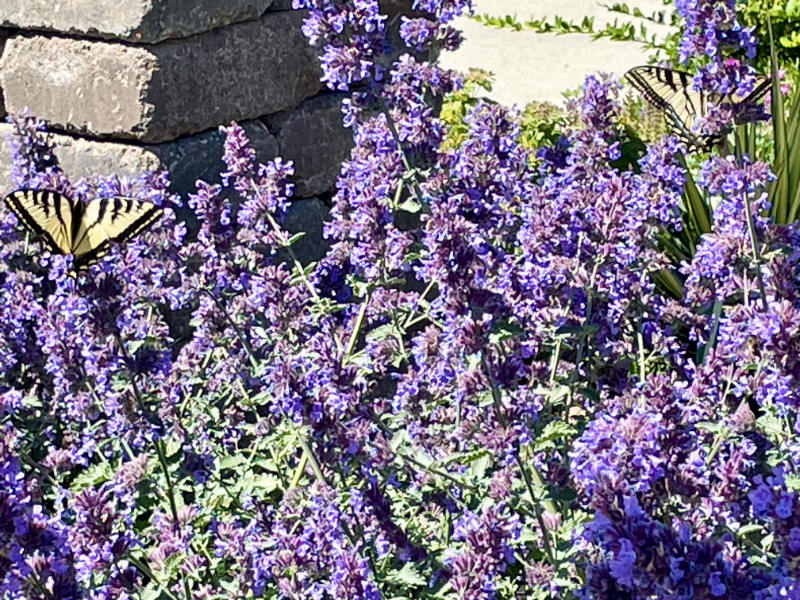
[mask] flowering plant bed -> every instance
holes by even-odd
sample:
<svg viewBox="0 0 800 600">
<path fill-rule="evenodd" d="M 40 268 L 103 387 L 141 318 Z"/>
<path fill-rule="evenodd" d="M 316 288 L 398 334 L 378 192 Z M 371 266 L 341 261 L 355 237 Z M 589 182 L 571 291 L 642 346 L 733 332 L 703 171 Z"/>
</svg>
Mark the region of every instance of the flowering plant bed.
<svg viewBox="0 0 800 600">
<path fill-rule="evenodd" d="M 592 75 L 566 117 L 532 142 L 521 113 L 486 101 L 462 98 L 463 117 L 457 126 L 439 116 L 444 98 L 458 98 L 462 78 L 422 58 L 460 42 L 452 22 L 469 0 L 415 0 L 420 16 L 389 21 L 375 0 L 294 0 L 309 12 L 303 31 L 321 50 L 327 85 L 352 93 L 343 115 L 356 144 L 342 168 L 326 233 L 333 247 L 318 264 L 302 265 L 281 222 L 291 196 L 291 165 L 279 160 L 260 166 L 241 126 L 227 126 L 222 186 L 201 182 L 186 200 L 169 194 L 167 174 L 68 181 L 48 145 L 43 124 L 28 115 L 15 118 L 14 177 L 19 187 L 49 190 L 81 199 L 128 196 L 160 205 L 164 214 L 151 228 L 84 271 L 71 271 L 71 257 L 45 253 L 8 210 L 0 213 L 0 589 L 2 599 L 153 598 L 409 599 L 574 598 L 800 598 L 800 446 L 796 429 L 800 392 L 800 143 L 797 100 L 781 98 L 776 59 L 772 61 L 772 124 L 753 106 L 744 119 L 722 100 L 701 124 L 703 134 L 728 140 L 708 154 L 691 154 L 674 136 L 639 145 L 639 155 L 621 161 L 626 132 L 619 82 Z M 744 96 L 757 82 L 749 60 L 765 47 L 738 21 L 733 0 L 676 2 L 683 24 L 680 57 L 697 67 L 696 83 L 713 97 Z M 414 51 L 390 62 L 400 38 Z M 770 139 L 767 161 L 756 153 Z M 177 219 L 190 211 L 197 225 Z"/>
</svg>

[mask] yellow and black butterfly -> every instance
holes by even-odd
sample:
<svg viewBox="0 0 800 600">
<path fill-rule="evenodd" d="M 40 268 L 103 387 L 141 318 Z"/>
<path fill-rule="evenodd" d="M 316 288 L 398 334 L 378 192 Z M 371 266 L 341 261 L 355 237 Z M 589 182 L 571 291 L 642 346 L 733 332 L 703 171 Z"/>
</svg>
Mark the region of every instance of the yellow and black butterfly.
<svg viewBox="0 0 800 600">
<path fill-rule="evenodd" d="M 73 256 L 73 269 L 77 271 L 98 261 L 111 247 L 113 243 L 123 242 L 136 235 L 159 218 L 163 211 L 153 203 L 131 198 L 121 197 L 94 199 L 86 203 L 74 200 L 57 192 L 46 190 L 20 189 L 9 194 L 5 199 L 6 205 L 33 234 L 41 237 L 52 252 Z"/>
<path fill-rule="evenodd" d="M 693 75 L 683 71 L 653 66 L 638 66 L 625 73 L 625 79 L 637 89 L 650 104 L 663 111 L 673 134 L 682 141 L 686 143 L 690 150 L 695 149 L 708 150 L 722 140 L 724 134 L 709 135 L 699 134 L 693 130 L 696 119 L 708 116 L 710 106 L 722 103 L 729 103 L 734 109 L 754 107 L 769 92 L 771 80 L 766 77 L 759 77 L 753 90 L 745 97 L 734 95 L 726 98 L 710 93 L 693 89 Z M 734 110 L 736 114 L 742 111 Z"/>
</svg>

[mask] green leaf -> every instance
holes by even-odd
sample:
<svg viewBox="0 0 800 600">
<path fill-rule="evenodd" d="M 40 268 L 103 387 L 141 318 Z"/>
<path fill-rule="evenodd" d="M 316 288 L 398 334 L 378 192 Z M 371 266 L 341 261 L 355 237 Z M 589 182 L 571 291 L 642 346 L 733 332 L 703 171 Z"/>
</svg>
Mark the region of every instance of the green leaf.
<svg viewBox="0 0 800 600">
<path fill-rule="evenodd" d="M 697 423 L 696 427 L 702 431 L 706 431 L 714 435 L 727 437 L 731 431 L 730 427 L 726 424 L 717 422 L 704 421 Z"/>
<path fill-rule="evenodd" d="M 784 481 L 788 490 L 791 491 L 800 491 L 800 476 L 793 474 L 789 474 L 784 476 Z"/>
<path fill-rule="evenodd" d="M 301 239 L 306 235 L 306 232 L 299 232 L 291 236 L 287 242 L 287 246 L 291 246 Z"/>
<path fill-rule="evenodd" d="M 761 546 L 766 552 L 773 545 L 774 541 L 774 534 L 772 531 L 761 539 Z"/>
<path fill-rule="evenodd" d="M 443 466 L 448 466 L 453 464 L 468 465 L 488 455 L 492 454 L 490 450 L 483 448 L 472 452 L 464 453 L 457 453 L 436 464 Z"/>
<path fill-rule="evenodd" d="M 398 205 L 398 209 L 405 212 L 413 214 L 419 213 L 422 209 L 422 205 L 413 197 L 410 197 Z"/>
<path fill-rule="evenodd" d="M 267 474 L 263 474 L 252 478 L 252 489 L 257 489 L 267 494 L 281 487 L 281 482 L 279 478 L 273 475 Z"/>
<path fill-rule="evenodd" d="M 751 523 L 752 524 L 747 524 L 741 527 L 735 532 L 738 537 L 745 537 L 751 534 L 755 533 L 759 533 L 763 531 L 763 526 L 759 524 Z"/>
<path fill-rule="evenodd" d="M 474 460 L 471 464 L 468 472 L 470 476 L 475 479 L 482 479 L 491 465 L 492 459 L 491 452 Z"/>
<path fill-rule="evenodd" d="M 765 413 L 757 419 L 756 423 L 757 429 L 764 433 L 767 437 L 775 437 L 784 435 L 784 431 L 783 422 L 776 416 L 772 413 Z"/>
<path fill-rule="evenodd" d="M 521 337 L 525 334 L 525 330 L 519 326 L 515 324 L 507 322 L 501 322 L 494 325 L 491 332 L 489 334 L 489 342 L 495 345 L 509 339 Z"/>
<path fill-rule="evenodd" d="M 711 349 L 715 346 L 722 314 L 722 303 L 717 299 L 716 299 L 713 306 L 712 313 L 712 327 L 708 342 L 698 349 L 698 353 L 697 360 L 698 364 L 703 364 Z"/>
<path fill-rule="evenodd" d="M 145 344 L 147 340 L 139 339 L 129 341 L 125 344 L 128 352 L 131 356 L 135 355 L 138 350 Z"/>
<path fill-rule="evenodd" d="M 369 331 L 366 336 L 367 339 L 374 342 L 382 340 L 392 336 L 394 333 L 395 326 L 391 323 L 386 323 L 375 328 Z"/>
<path fill-rule="evenodd" d="M 229 469 L 233 469 L 238 466 L 246 462 L 246 461 L 243 455 L 235 455 L 231 456 L 227 456 L 219 460 L 219 470 Z"/>
<path fill-rule="evenodd" d="M 788 186 L 790 193 L 788 223 L 794 222 L 800 215 L 800 92 L 794 89 L 794 98 L 789 110 L 789 115 L 787 125 L 788 154 L 785 175 L 788 179 Z"/>
<path fill-rule="evenodd" d="M 683 297 L 683 285 L 678 277 L 673 271 L 666 269 L 662 269 L 658 272 L 653 274 L 652 277 L 653 281 L 663 290 L 670 294 L 674 299 L 681 300 Z"/>
<path fill-rule="evenodd" d="M 427 586 L 427 582 L 415 565 L 409 562 L 405 564 L 400 570 L 391 571 L 386 575 L 385 579 L 390 583 L 401 586 L 420 587 Z"/>
<path fill-rule="evenodd" d="M 183 446 L 181 442 L 178 441 L 171 438 L 166 438 L 164 445 L 166 457 L 169 460 L 182 455 Z"/>
<path fill-rule="evenodd" d="M 160 589 L 152 588 L 153 587 L 148 587 L 141 591 L 138 595 L 141 600 L 158 600 L 162 598 L 162 593 Z"/>
<path fill-rule="evenodd" d="M 534 451 L 539 452 L 552 447 L 559 441 L 564 442 L 568 441 L 577 433 L 576 429 L 565 422 L 560 421 L 552 421 L 547 424 L 539 435 L 535 436 Z"/>
<path fill-rule="evenodd" d="M 70 490 L 78 491 L 99 485 L 113 479 L 114 473 L 109 463 L 102 463 L 88 466 L 75 477 L 70 486 Z"/>
<path fill-rule="evenodd" d="M 401 447 L 406 446 L 410 444 L 410 438 L 406 429 L 400 429 L 395 432 L 390 441 L 390 445 L 391 449 L 395 452 L 399 451 Z"/>
</svg>

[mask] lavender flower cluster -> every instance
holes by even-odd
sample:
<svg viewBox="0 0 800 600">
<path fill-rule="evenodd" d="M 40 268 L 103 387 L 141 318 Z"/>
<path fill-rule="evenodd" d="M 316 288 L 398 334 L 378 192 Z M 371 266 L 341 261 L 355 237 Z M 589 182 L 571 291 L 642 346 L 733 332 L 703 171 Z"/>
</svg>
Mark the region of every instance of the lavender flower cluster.
<svg viewBox="0 0 800 600">
<path fill-rule="evenodd" d="M 322 47 L 326 83 L 353 92 L 343 117 L 353 129 L 354 149 L 342 168 L 326 233 L 333 248 L 317 265 L 300 265 L 282 221 L 292 196 L 292 166 L 278 159 L 262 166 L 240 125 L 227 126 L 222 184 L 199 183 L 186 202 L 170 193 L 166 174 L 67 180 L 39 122 L 27 115 L 15 119 L 13 176 L 17 185 L 55 189 L 78 199 L 126 194 L 161 204 L 165 215 L 153 228 L 73 278 L 66 257 L 42 255 L 9 212 L 0 212 L 0 379 L 0 595 L 4 600 L 102 598 L 222 599 L 231 597 L 329 600 L 573 598 L 579 599 L 800 598 L 800 424 L 800 231 L 765 218 L 771 166 L 755 160 L 713 156 L 703 166 L 697 183 L 714 202 L 713 231 L 699 239 L 689 259 L 677 264 L 668 242 L 681 236 L 687 169 L 672 138 L 652 144 L 633 170 L 620 168 L 620 85 L 593 75 L 571 108 L 573 124 L 556 144 L 533 153 L 522 144 L 519 112 L 479 100 L 466 117 L 467 134 L 457 148 L 443 144 L 447 131 L 437 109 L 461 79 L 420 55 L 458 44 L 451 20 L 470 5 L 458 0 L 414 0 L 414 18 L 402 17 L 398 32 L 412 53 L 386 63 L 396 48 L 385 5 L 374 0 L 295 0 L 308 14 L 304 32 Z M 678 3 L 687 21 L 685 55 L 751 40 L 736 28 L 730 2 Z M 189 207 L 200 225 L 189 229 L 175 214 Z"/>
<path fill-rule="evenodd" d="M 717 100 L 710 108 L 709 114 L 697 123 L 699 133 L 706 135 L 715 135 L 727 129 L 733 124 L 766 118 L 757 106 L 737 101 L 748 97 L 758 82 L 757 72 L 748 60 L 756 57 L 758 42 L 752 28 L 741 26 L 736 11 L 736 0 L 675 0 L 675 6 L 683 22 L 683 33 L 678 50 L 681 64 L 693 64 L 698 68 L 694 81 L 696 90 L 702 90 Z"/>
</svg>

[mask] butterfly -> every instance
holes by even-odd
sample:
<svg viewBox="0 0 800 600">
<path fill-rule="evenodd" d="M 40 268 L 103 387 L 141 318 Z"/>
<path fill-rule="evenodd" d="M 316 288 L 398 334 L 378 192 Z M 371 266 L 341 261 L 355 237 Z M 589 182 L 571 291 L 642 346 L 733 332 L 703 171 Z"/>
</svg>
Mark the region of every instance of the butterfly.
<svg viewBox="0 0 800 600">
<path fill-rule="evenodd" d="M 63 194 L 47 190 L 19 189 L 5 197 L 5 204 L 32 233 L 41 237 L 52 252 L 73 256 L 73 267 L 75 271 L 93 264 L 106 254 L 113 244 L 128 240 L 156 221 L 163 212 L 156 204 L 131 198 L 119 197 L 94 199 L 86 203 L 74 200 Z"/>
<path fill-rule="evenodd" d="M 625 73 L 625 79 L 637 89 L 648 102 L 664 112 L 672 133 L 692 149 L 708 150 L 721 141 L 724 133 L 709 135 L 696 133 L 693 129 L 696 119 L 707 117 L 711 106 L 728 102 L 734 109 L 734 113 L 742 112 L 736 109 L 746 109 L 757 104 L 770 89 L 771 80 L 766 77 L 759 77 L 754 90 L 744 97 L 734 95 L 727 97 L 693 89 L 693 75 L 684 71 L 652 66 L 638 66 Z"/>
</svg>

